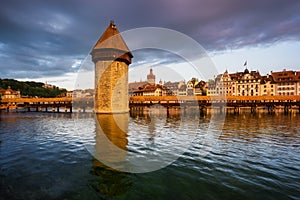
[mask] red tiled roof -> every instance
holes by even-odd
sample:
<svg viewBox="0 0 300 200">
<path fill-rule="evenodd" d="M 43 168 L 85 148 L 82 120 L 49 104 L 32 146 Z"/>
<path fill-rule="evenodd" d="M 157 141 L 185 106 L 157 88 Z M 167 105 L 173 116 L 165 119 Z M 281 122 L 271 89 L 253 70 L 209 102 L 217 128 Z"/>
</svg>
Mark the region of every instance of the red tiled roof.
<svg viewBox="0 0 300 200">
<path fill-rule="evenodd" d="M 145 81 L 141 81 L 139 82 L 132 82 L 128 84 L 128 88 L 131 89 L 137 89 L 137 88 L 142 86 L 148 83 Z"/>
<path fill-rule="evenodd" d="M 105 31 L 97 42 L 93 48 L 94 50 L 101 49 L 117 49 L 122 51 L 127 52 L 132 56 L 132 55 L 128 47 L 120 34 L 120 33 L 117 28 L 113 21 L 111 21 L 109 25 Z"/>
<path fill-rule="evenodd" d="M 285 82 L 296 81 L 300 81 L 300 71 L 294 71 L 290 70 L 288 71 L 284 70 L 280 72 L 273 72 L 271 73 L 273 77 L 275 82 Z"/>
</svg>

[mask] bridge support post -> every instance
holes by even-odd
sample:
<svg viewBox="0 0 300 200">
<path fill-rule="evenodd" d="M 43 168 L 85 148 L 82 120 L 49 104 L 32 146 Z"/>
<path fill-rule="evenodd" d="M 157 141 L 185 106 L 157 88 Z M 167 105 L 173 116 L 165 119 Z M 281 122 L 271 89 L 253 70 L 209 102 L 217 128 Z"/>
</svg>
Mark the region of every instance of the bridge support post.
<svg viewBox="0 0 300 200">
<path fill-rule="evenodd" d="M 48 107 L 46 106 L 45 108 L 45 112 L 48 112 Z"/>
<path fill-rule="evenodd" d="M 204 109 L 202 106 L 200 108 L 199 106 L 200 116 L 204 116 Z"/>
<path fill-rule="evenodd" d="M 57 106 L 57 113 L 59 113 L 59 106 Z"/>
<path fill-rule="evenodd" d="M 288 114 L 289 110 L 289 109 L 288 105 L 285 105 L 284 108 L 284 114 Z"/>
<path fill-rule="evenodd" d="M 268 113 L 274 113 L 275 111 L 274 105 L 269 105 L 268 108 Z"/>
<path fill-rule="evenodd" d="M 239 114 L 239 109 L 240 111 L 239 107 L 234 107 L 234 114 Z"/>
<path fill-rule="evenodd" d="M 72 106 L 70 106 L 70 113 L 72 113 Z"/>
<path fill-rule="evenodd" d="M 221 106 L 220 105 L 219 110 L 220 114 L 223 114 L 223 107 Z"/>
<path fill-rule="evenodd" d="M 255 113 L 256 111 L 256 107 L 255 106 L 251 106 L 251 113 Z"/>
<path fill-rule="evenodd" d="M 168 119 L 170 115 L 169 112 L 169 106 L 167 106 L 167 117 Z"/>
</svg>

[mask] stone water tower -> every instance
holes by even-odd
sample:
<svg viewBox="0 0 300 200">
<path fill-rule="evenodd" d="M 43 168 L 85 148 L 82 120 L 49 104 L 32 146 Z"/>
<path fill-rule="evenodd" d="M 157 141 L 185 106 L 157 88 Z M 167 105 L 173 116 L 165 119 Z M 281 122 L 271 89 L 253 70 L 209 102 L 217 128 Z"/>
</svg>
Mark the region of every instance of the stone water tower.
<svg viewBox="0 0 300 200">
<path fill-rule="evenodd" d="M 113 21 L 111 21 L 109 25 L 103 34 L 97 42 L 93 48 L 91 53 L 92 59 L 95 65 L 95 109 L 94 107 L 96 113 L 125 113 L 129 111 L 128 94 L 128 67 L 131 62 L 133 56 L 123 39 Z"/>
</svg>

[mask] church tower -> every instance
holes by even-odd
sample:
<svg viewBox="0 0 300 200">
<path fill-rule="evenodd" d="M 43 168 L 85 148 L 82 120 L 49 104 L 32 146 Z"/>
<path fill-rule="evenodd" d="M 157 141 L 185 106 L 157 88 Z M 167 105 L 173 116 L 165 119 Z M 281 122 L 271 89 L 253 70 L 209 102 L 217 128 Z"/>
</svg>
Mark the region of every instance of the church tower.
<svg viewBox="0 0 300 200">
<path fill-rule="evenodd" d="M 129 111 L 128 98 L 128 67 L 131 62 L 133 56 L 123 39 L 113 21 L 111 21 L 109 25 L 103 34 L 97 42 L 93 48 L 91 52 L 92 60 L 95 65 L 95 113 L 124 113 Z"/>
<path fill-rule="evenodd" d="M 147 82 L 152 85 L 155 85 L 155 74 L 154 76 L 152 68 L 150 68 L 150 72 L 147 76 Z"/>
</svg>

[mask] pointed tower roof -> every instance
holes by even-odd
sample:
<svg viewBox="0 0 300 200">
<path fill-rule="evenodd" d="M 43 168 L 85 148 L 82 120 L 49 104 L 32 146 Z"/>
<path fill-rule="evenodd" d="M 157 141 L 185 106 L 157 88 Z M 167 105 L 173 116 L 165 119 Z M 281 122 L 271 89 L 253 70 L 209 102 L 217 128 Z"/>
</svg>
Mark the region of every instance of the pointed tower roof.
<svg viewBox="0 0 300 200">
<path fill-rule="evenodd" d="M 104 32 L 100 38 L 94 46 L 91 52 L 93 62 L 95 63 L 100 60 L 117 60 L 125 62 L 129 65 L 131 62 L 131 58 L 133 58 L 133 56 L 122 37 L 116 26 L 112 20 L 109 25 Z"/>
<path fill-rule="evenodd" d="M 129 52 L 130 54 L 130 51 L 128 47 L 122 37 L 115 24 L 114 25 L 114 21 L 111 21 L 105 31 L 95 45 L 94 44 L 93 50 L 99 49 L 103 49 L 107 48 L 112 49 L 117 49 L 125 52 Z"/>
<path fill-rule="evenodd" d="M 150 68 L 150 72 L 147 76 L 147 79 L 155 79 L 155 74 L 154 76 L 152 68 Z"/>
</svg>

